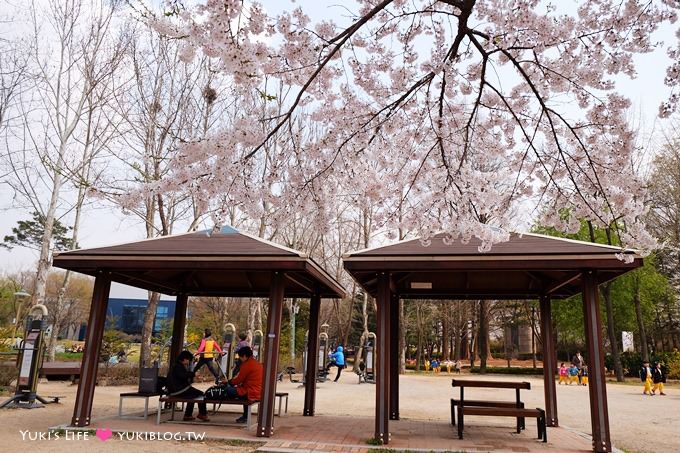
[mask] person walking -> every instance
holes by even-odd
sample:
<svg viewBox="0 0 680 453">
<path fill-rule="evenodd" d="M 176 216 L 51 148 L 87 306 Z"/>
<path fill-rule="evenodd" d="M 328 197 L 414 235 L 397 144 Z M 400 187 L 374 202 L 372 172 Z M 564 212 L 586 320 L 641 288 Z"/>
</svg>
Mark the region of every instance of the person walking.
<svg viewBox="0 0 680 453">
<path fill-rule="evenodd" d="M 222 350 L 217 342 L 212 337 L 211 331 L 209 329 L 205 329 L 204 333 L 204 337 L 201 342 L 195 356 L 201 356 L 193 371 L 197 373 L 202 366 L 206 365 L 215 379 L 215 384 L 219 383 L 219 377 L 218 373 L 215 369 L 214 364 L 215 354 L 216 356 L 215 350 L 221 354 Z"/>
<path fill-rule="evenodd" d="M 643 394 L 647 394 L 653 396 L 652 390 L 653 378 L 652 374 L 652 370 L 650 366 L 649 361 L 644 361 L 642 367 L 639 372 L 639 376 L 641 380 L 644 384 Z"/>
<path fill-rule="evenodd" d="M 326 368 L 326 371 L 329 371 L 331 367 L 336 366 L 338 370 L 334 382 L 338 381 L 340 377 L 342 369 L 344 369 L 345 365 L 345 361 L 344 354 L 342 346 L 338 346 L 335 352 L 329 355 L 331 359 Z"/>
<path fill-rule="evenodd" d="M 660 395 L 665 396 L 664 389 L 664 384 L 666 381 L 666 376 L 662 370 L 661 363 L 657 362 L 652 370 L 652 380 L 653 382 L 652 395 L 654 395 L 658 389 Z"/>
<path fill-rule="evenodd" d="M 577 351 L 575 355 L 572 359 L 572 365 L 573 365 L 577 368 L 578 372 L 577 377 L 578 375 L 578 383 L 581 384 L 581 374 L 580 372 L 585 362 L 580 352 L 581 351 Z"/>
<path fill-rule="evenodd" d="M 559 380 L 558 385 L 563 383 L 568 386 L 568 370 L 564 363 L 561 363 L 559 370 Z"/>
</svg>

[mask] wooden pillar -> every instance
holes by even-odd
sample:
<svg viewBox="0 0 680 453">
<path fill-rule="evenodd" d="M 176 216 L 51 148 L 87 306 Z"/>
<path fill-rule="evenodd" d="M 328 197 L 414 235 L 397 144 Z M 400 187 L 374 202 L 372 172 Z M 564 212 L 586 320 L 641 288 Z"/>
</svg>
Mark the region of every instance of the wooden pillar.
<svg viewBox="0 0 680 453">
<path fill-rule="evenodd" d="M 376 356 L 376 398 L 375 439 L 383 444 L 388 444 L 390 439 L 389 430 L 390 364 L 391 355 L 390 350 L 390 309 L 391 305 L 390 284 L 390 274 L 381 271 L 378 275 L 377 292 L 377 323 Z"/>
<path fill-rule="evenodd" d="M 169 362 L 170 368 L 172 365 L 183 349 L 184 343 L 184 335 L 186 320 L 186 316 L 188 297 L 186 294 L 178 294 L 176 298 L 175 310 L 173 322 L 172 340 L 170 349 Z"/>
<path fill-rule="evenodd" d="M 543 341 L 543 362 L 544 388 L 546 419 L 546 425 L 553 427 L 559 426 L 558 422 L 556 389 L 555 376 L 556 366 L 555 343 L 554 332 L 552 327 L 551 304 L 550 296 L 544 295 L 540 297 L 541 333 Z"/>
<path fill-rule="evenodd" d="M 79 427 L 89 426 L 94 392 L 97 376 L 100 349 L 105 325 L 107 306 L 111 281 L 109 275 L 101 273 L 95 278 L 92 300 L 87 326 L 84 350 L 81 366 L 79 383 L 77 390 L 73 415 L 71 425 Z"/>
<path fill-rule="evenodd" d="M 320 294 L 313 294 L 310 301 L 309 326 L 307 344 L 307 362 L 305 380 L 305 394 L 303 416 L 314 416 L 315 408 L 315 404 L 316 384 L 318 368 L 318 352 L 319 330 L 320 298 Z"/>
<path fill-rule="evenodd" d="M 264 338 L 265 344 L 265 353 L 263 379 L 260 401 L 258 411 L 258 420 L 257 437 L 270 437 L 273 433 L 273 422 L 279 349 L 284 290 L 284 274 L 280 272 L 272 272 L 268 312 L 266 337 Z"/>
<path fill-rule="evenodd" d="M 588 355 L 586 359 L 589 372 L 589 388 L 593 445 L 593 452 L 612 452 L 610 436 L 607 401 L 602 330 L 600 314 L 598 288 L 596 272 L 588 270 L 582 274 L 583 286 L 583 304 Z"/>
<path fill-rule="evenodd" d="M 400 319 L 399 304 L 399 299 L 398 295 L 391 293 L 390 318 L 390 336 L 393 341 L 389 341 L 390 351 L 390 397 L 389 416 L 390 420 L 399 420 L 399 368 L 400 346 L 399 337 L 400 339 L 399 326 Z"/>
</svg>

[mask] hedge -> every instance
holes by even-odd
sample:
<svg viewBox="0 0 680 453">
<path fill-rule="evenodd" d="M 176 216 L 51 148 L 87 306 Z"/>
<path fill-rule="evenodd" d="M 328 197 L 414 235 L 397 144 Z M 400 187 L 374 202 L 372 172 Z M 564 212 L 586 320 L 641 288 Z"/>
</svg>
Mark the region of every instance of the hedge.
<svg viewBox="0 0 680 453">
<path fill-rule="evenodd" d="M 486 366 L 486 374 L 499 374 L 522 375 L 543 375 L 543 368 L 541 367 L 534 368 L 518 367 L 492 367 Z M 480 373 L 480 367 L 474 367 L 469 370 L 473 373 Z"/>
</svg>

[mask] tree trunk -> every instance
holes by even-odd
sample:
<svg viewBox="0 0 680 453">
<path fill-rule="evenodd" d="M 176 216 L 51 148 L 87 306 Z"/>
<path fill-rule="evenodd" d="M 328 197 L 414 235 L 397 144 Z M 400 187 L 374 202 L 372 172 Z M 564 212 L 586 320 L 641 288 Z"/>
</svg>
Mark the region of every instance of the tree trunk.
<svg viewBox="0 0 680 453">
<path fill-rule="evenodd" d="M 489 343 L 488 339 L 489 337 L 489 331 L 487 307 L 487 300 L 480 300 L 479 305 L 479 343 L 480 365 L 480 373 L 485 373 L 486 371 Z"/>
<path fill-rule="evenodd" d="M 62 327 L 62 307 L 67 286 L 70 279 L 71 271 L 67 270 L 58 293 L 54 310 L 55 310 L 52 328 L 52 332 L 48 340 L 47 346 L 48 358 L 49 361 L 55 361 L 56 357 L 56 345 L 59 333 Z"/>
<path fill-rule="evenodd" d="M 450 330 L 447 306 L 443 304 L 441 304 L 443 313 L 442 320 L 442 339 L 441 343 L 442 347 L 442 360 L 450 360 L 449 341 Z"/>
<path fill-rule="evenodd" d="M 638 327 L 640 341 L 642 360 L 644 362 L 649 361 L 649 357 L 647 340 L 643 317 L 642 313 L 640 295 L 639 277 L 636 275 L 633 277 L 634 281 L 634 293 L 633 300 L 635 307 L 636 316 Z"/>
<path fill-rule="evenodd" d="M 149 292 L 148 303 L 147 309 L 144 316 L 142 332 L 142 343 L 140 349 L 140 357 L 139 368 L 151 366 L 151 344 L 152 340 L 154 323 L 157 309 L 160 298 L 160 293 L 154 292 Z"/>
<path fill-rule="evenodd" d="M 620 353 L 614 324 L 613 311 L 611 296 L 611 284 L 608 283 L 602 286 L 602 293 L 606 308 L 607 324 L 607 328 L 611 349 L 612 356 L 617 382 L 623 382 L 624 380 L 623 370 L 620 358 Z"/>
<path fill-rule="evenodd" d="M 400 325 L 399 338 L 400 356 L 399 373 L 404 374 L 406 370 L 405 364 L 406 362 L 406 325 L 404 311 L 404 300 L 399 299 L 399 321 Z"/>
</svg>

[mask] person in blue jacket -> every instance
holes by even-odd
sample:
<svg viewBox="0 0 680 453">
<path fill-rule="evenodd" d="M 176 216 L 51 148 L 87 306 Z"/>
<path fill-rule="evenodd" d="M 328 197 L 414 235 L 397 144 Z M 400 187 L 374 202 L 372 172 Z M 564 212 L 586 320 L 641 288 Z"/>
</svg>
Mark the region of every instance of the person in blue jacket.
<svg viewBox="0 0 680 453">
<path fill-rule="evenodd" d="M 335 352 L 329 355 L 331 360 L 328 364 L 326 368 L 327 372 L 331 367 L 336 366 L 338 370 L 334 382 L 337 382 L 340 377 L 342 369 L 346 368 L 345 367 L 345 360 L 342 346 L 338 346 Z"/>
</svg>

